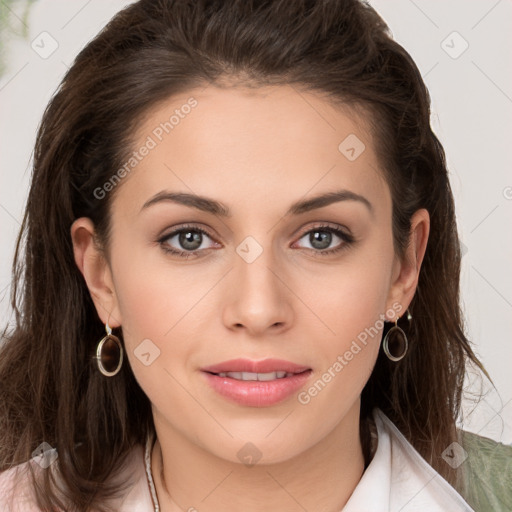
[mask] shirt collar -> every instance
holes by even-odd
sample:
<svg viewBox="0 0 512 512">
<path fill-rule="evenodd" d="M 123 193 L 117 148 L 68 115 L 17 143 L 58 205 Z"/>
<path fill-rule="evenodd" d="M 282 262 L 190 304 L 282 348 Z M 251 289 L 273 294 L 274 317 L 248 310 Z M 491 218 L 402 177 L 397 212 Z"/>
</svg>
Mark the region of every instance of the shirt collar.
<svg viewBox="0 0 512 512">
<path fill-rule="evenodd" d="M 452 512 L 475 512 L 448 482 L 441 477 L 421 456 L 385 414 L 378 409 L 374 409 L 373 414 L 378 436 L 377 448 L 373 458 L 345 506 L 342 512 L 404 512 L 422 510 L 429 510 L 429 512 L 442 512 L 448 510 Z"/>
<path fill-rule="evenodd" d="M 342 511 L 343 512 L 411 512 L 421 510 L 432 512 L 475 512 L 464 500 L 461 495 L 428 464 L 384 413 L 378 409 L 374 409 L 373 416 L 377 433 L 377 447 L 371 461 Z M 139 446 L 135 457 L 137 469 L 135 477 L 136 483 L 127 497 L 123 500 L 122 511 L 139 512 L 153 512 L 154 507 L 149 488 L 145 465 L 145 455 L 153 445 L 154 437 L 149 437 L 145 451 Z"/>
</svg>

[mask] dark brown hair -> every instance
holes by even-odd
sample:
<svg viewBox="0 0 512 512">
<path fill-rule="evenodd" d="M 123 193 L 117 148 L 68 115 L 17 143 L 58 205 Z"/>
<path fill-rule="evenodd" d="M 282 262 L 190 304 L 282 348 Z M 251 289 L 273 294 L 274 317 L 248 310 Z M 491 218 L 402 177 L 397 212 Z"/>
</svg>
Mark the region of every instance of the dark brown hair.
<svg viewBox="0 0 512 512">
<path fill-rule="evenodd" d="M 447 480 L 454 484 L 457 476 L 439 455 L 456 438 L 455 421 L 459 413 L 466 361 L 470 360 L 482 369 L 464 333 L 459 303 L 460 252 L 452 197 L 443 149 L 430 127 L 430 100 L 419 71 L 407 52 L 391 38 L 384 22 L 369 5 L 357 0 L 142 0 L 124 9 L 80 52 L 44 113 L 37 137 L 31 186 L 15 256 L 12 301 L 16 318 L 15 329 L 5 333 L 0 360 L 0 471 L 29 459 L 33 450 L 44 441 L 58 449 L 58 469 L 66 488 L 59 496 L 47 471 L 37 493 L 39 507 L 83 511 L 108 509 L 100 504 L 120 489 L 103 483 L 119 469 L 124 456 L 154 428 L 149 401 L 126 363 L 118 376 L 108 379 L 100 374 L 91 359 L 104 331 L 83 278 L 74 261 L 69 226 L 80 216 L 90 217 L 96 226 L 98 239 L 108 257 L 110 207 L 113 194 L 98 200 L 93 191 L 109 180 L 133 149 L 133 136 L 142 117 L 160 101 L 207 83 L 225 87 L 240 85 L 259 86 L 285 84 L 325 94 L 335 103 L 349 105 L 367 113 L 381 165 L 393 197 L 393 233 L 396 252 L 402 256 L 409 238 L 411 215 L 420 208 L 427 208 L 431 219 L 430 236 L 416 292 L 410 308 L 413 322 L 402 324 L 411 344 L 406 358 L 394 364 L 381 354 L 362 395 L 361 434 L 365 458 L 369 460 L 368 421 L 373 407 L 381 407 L 421 454 Z"/>
</svg>

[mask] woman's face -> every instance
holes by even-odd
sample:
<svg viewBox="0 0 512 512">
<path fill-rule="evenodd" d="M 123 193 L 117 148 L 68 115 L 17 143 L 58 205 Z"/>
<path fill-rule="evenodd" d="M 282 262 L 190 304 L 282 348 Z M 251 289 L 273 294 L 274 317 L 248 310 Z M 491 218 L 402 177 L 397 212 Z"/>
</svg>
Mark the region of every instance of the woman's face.
<svg viewBox="0 0 512 512">
<path fill-rule="evenodd" d="M 381 341 L 383 321 L 404 313 L 414 292 L 416 269 L 407 268 L 394 254 L 392 234 L 392 201 L 364 121 L 335 108 L 318 94 L 281 86 L 249 90 L 242 88 L 219 89 L 212 86 L 173 97 L 150 112 L 140 127 L 134 149 L 115 191 L 112 207 L 112 233 L 108 265 L 87 280 L 101 318 L 112 327 L 121 325 L 127 357 L 139 384 L 152 402 L 156 425 L 224 459 L 238 462 L 244 443 L 252 442 L 266 463 L 286 460 L 316 444 L 338 428 L 348 416 L 359 416 L 359 396 L 373 368 Z M 297 365 L 294 369 L 284 365 L 252 367 L 252 375 L 215 376 L 204 369 L 236 358 L 255 362 L 276 358 Z M 215 372 L 243 369 L 229 363 Z M 287 376 L 269 374 L 282 368 Z"/>
</svg>

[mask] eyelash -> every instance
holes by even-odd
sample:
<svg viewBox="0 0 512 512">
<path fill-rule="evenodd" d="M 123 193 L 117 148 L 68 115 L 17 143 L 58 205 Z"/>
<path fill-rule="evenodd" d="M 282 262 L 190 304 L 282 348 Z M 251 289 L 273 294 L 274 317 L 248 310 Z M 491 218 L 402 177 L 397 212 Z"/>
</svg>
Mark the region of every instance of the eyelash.
<svg viewBox="0 0 512 512">
<path fill-rule="evenodd" d="M 343 242 L 337 247 L 331 249 L 319 250 L 305 248 L 321 256 L 331 255 L 342 251 L 355 242 L 355 240 L 353 236 L 337 228 L 327 225 L 318 225 L 304 232 L 300 235 L 299 240 L 311 232 L 320 231 L 332 233 L 339 237 Z M 206 250 L 204 249 L 193 251 L 179 251 L 168 246 L 165 242 L 177 235 L 183 232 L 188 232 L 192 231 L 201 233 L 213 239 L 213 237 L 206 231 L 198 226 L 190 225 L 185 225 L 159 239 L 158 242 L 164 251 L 165 252 L 186 259 L 193 257 L 198 257 L 197 253 Z"/>
</svg>

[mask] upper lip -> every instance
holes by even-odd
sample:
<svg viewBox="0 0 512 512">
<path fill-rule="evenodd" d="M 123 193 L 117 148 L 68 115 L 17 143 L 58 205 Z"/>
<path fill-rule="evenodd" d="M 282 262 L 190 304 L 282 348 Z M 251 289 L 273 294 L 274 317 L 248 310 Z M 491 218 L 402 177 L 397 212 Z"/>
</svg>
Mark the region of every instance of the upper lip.
<svg viewBox="0 0 512 512">
<path fill-rule="evenodd" d="M 206 372 L 215 373 L 240 372 L 261 373 L 267 373 L 279 371 L 284 371 L 288 373 L 300 373 L 310 369 L 308 366 L 299 365 L 289 361 L 277 359 L 267 359 L 259 361 L 256 361 L 248 359 L 233 359 L 202 368 L 201 370 Z"/>
</svg>

